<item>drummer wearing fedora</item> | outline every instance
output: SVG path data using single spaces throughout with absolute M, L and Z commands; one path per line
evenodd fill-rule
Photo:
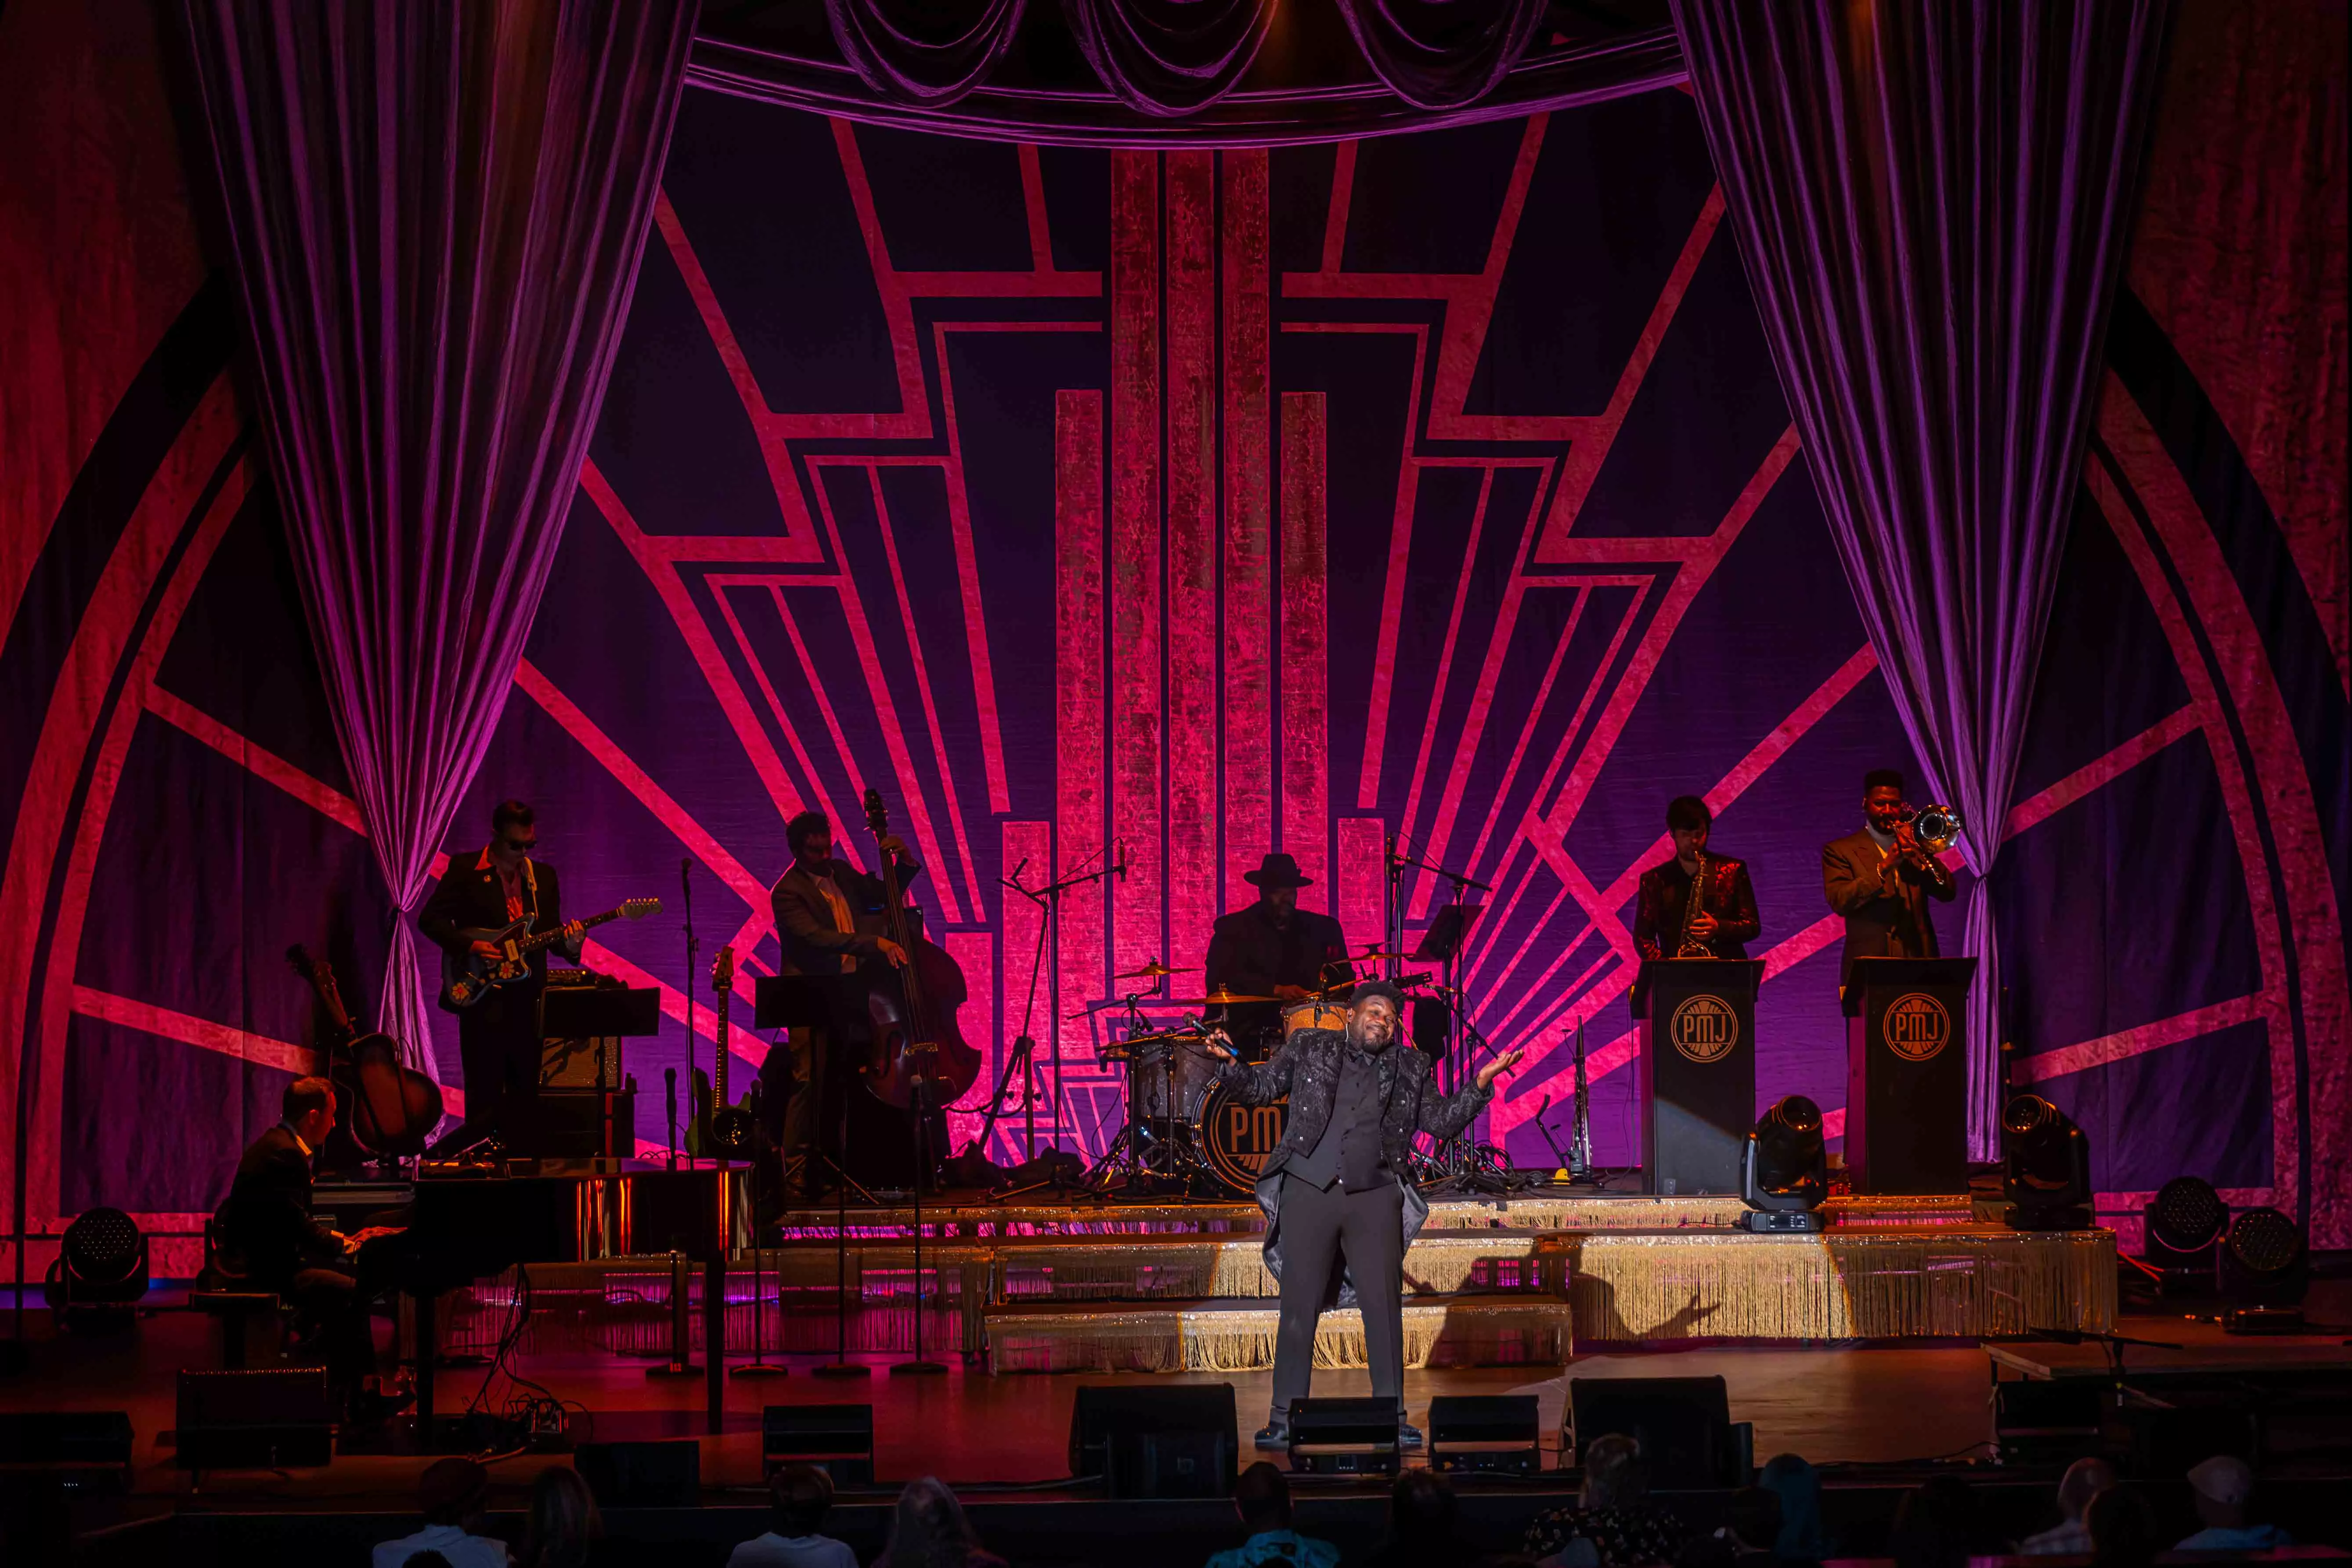
M 1308 1000 L 1327 987 L 1342 986 L 1354 977 L 1341 925 L 1328 915 L 1298 908 L 1298 889 L 1313 885 L 1289 853 L 1266 853 L 1257 869 L 1244 873 L 1244 879 L 1258 889 L 1256 902 L 1216 920 L 1205 961 L 1205 981 L 1210 989 L 1277 999 L 1273 1003 L 1232 1007 L 1225 1021 L 1229 1035 L 1245 1046 L 1276 1033 L 1280 1009 Z

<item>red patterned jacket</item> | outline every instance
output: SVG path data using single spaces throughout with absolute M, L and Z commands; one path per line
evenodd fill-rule
M 1706 883 L 1699 909 L 1717 920 L 1717 930 L 1707 944 L 1717 958 L 1746 959 L 1746 942 L 1759 934 L 1760 927 L 1756 900 L 1744 861 L 1708 853 L 1706 858 Z M 1680 944 L 1685 900 L 1692 879 L 1675 858 L 1642 873 L 1633 932 L 1635 945 L 1643 959 L 1672 957 Z

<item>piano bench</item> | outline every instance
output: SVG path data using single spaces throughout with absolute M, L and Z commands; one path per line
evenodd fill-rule
M 188 1298 L 190 1309 L 214 1317 L 219 1326 L 222 1370 L 245 1370 L 249 1365 L 251 1343 L 256 1329 L 266 1322 L 268 1347 L 282 1346 L 285 1324 L 283 1302 L 275 1292 L 226 1289 L 193 1289 Z M 264 1355 L 274 1355 L 274 1349 L 265 1349 Z

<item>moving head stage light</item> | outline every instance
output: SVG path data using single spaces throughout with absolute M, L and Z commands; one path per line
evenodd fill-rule
M 47 1303 L 62 1325 L 78 1330 L 127 1329 L 150 1286 L 149 1242 L 128 1214 L 108 1206 L 86 1210 L 70 1224 L 62 1239 L 59 1256 L 50 1266 L 44 1282 Z
M 2012 1228 L 2022 1230 L 2089 1229 L 2093 1224 L 2087 1138 L 2055 1105 L 2037 1095 L 2022 1094 L 2011 1098 L 2002 1113 L 2005 1173 L 2004 1193 L 2010 1204 L 2005 1222 Z
M 1770 1106 L 1746 1138 L 1742 1152 L 1741 1194 L 1750 1212 L 1740 1216 L 1743 1228 L 1752 1232 L 1819 1232 L 1826 1228 L 1827 1217 L 1816 1212 L 1827 1195 L 1828 1181 L 1822 1113 L 1813 1100 L 1793 1094 Z

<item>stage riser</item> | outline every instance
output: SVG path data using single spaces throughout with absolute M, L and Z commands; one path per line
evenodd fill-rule
M 1246 1310 L 1108 1311 L 1069 1311 L 1048 1318 L 992 1319 L 987 1325 L 992 1369 L 998 1373 L 1238 1373 L 1272 1368 L 1279 1311 L 1270 1307 Z M 1571 1311 L 1564 1302 L 1532 1303 L 1489 1307 L 1407 1305 L 1404 1314 L 1404 1360 L 1408 1368 L 1561 1365 L 1572 1352 Z M 1318 1325 L 1314 1363 L 1320 1369 L 1362 1368 L 1367 1364 L 1360 1312 L 1350 1310 L 1324 1312 Z
M 1262 1229 L 1262 1212 L 1250 1201 L 1103 1205 L 1095 1204 L 926 1205 L 922 1215 L 925 1234 L 949 1239 L 1028 1237 L 1246 1235 Z M 1426 1227 L 1432 1230 L 1499 1229 L 1576 1232 L 1731 1227 L 1745 1209 L 1738 1198 L 1612 1194 L 1515 1196 L 1505 1200 L 1443 1199 L 1432 1202 Z M 1832 1198 L 1822 1209 L 1840 1227 L 1963 1225 L 1998 1220 L 1998 1214 L 1975 1212 L 1967 1194 Z M 912 1207 L 852 1210 L 848 1228 L 853 1239 L 911 1235 L 915 1215 Z M 799 1209 L 782 1216 L 783 1236 L 790 1240 L 831 1240 L 839 1218 L 832 1209 Z
M 1952 1338 L 2020 1332 L 2030 1325 L 2112 1331 L 2116 1310 L 2116 1259 L 2112 1232 L 2026 1233 L 1987 1228 L 1790 1236 L 1599 1236 L 1581 1238 L 1572 1267 L 1570 1291 L 1580 1340 L 1605 1342 L 1699 1339 L 1782 1340 Z

